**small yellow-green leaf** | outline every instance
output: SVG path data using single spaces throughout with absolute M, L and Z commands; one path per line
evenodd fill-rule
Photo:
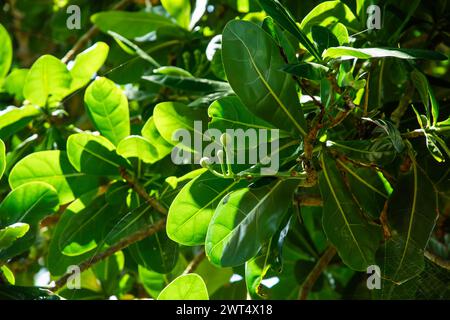
M 160 300 L 209 300 L 208 292 L 205 284 L 203 280 L 199 275 L 195 274 L 189 274 L 180 276 L 173 281 L 166 287 L 162 290 L 157 299 Z

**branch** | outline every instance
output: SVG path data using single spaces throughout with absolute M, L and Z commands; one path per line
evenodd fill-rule
M 72 59 L 78 51 L 80 51 L 86 44 L 89 40 L 97 34 L 99 30 L 97 26 L 94 25 L 84 34 L 66 54 L 61 60 L 64 63 L 66 63 Z M 121 9 L 133 1 L 131 0 L 122 0 L 111 8 L 110 10 L 117 10 Z
M 80 271 L 82 272 L 88 269 L 93 265 L 111 256 L 116 252 L 121 250 L 127 247 L 132 244 L 144 239 L 152 235 L 161 230 L 165 228 L 166 221 L 165 219 L 161 219 L 153 225 L 149 227 L 139 231 L 125 238 L 114 245 L 109 247 L 104 251 L 96 255 L 90 259 L 84 262 L 79 265 Z M 68 273 L 63 276 L 56 281 L 52 291 L 57 291 L 66 285 L 67 281 L 72 274 Z
M 200 250 L 202 251 L 193 258 L 193 259 L 184 271 L 183 274 L 184 275 L 195 272 L 195 271 L 200 264 L 206 256 L 205 252 L 204 250 Z
M 158 200 L 153 197 L 150 197 L 145 188 L 126 171 L 126 169 L 122 168 L 121 167 L 121 172 L 120 172 L 123 179 L 127 181 L 127 182 L 133 190 L 137 193 L 153 208 L 160 213 L 164 215 L 167 215 L 168 211 L 167 210 Z
M 425 250 L 424 254 L 426 258 L 440 267 L 447 270 L 450 270 L 450 261 L 445 260 L 429 251 Z
M 308 294 L 322 273 L 331 261 L 336 254 L 336 250 L 334 246 L 329 246 L 324 253 L 317 262 L 317 263 L 308 275 L 301 287 L 299 291 L 298 300 L 306 300 L 308 295 Z

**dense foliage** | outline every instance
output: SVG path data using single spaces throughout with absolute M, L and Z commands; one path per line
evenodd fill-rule
M 144 298 L 173 299 L 341 299 L 450 298 L 450 131 L 449 24 L 450 2 L 446 0 L 350 0 L 346 1 L 206 0 L 117 1 L 8 0 L 0 10 L 0 297 L 23 299 L 107 299 L 112 296 L 122 299 Z M 263 143 L 271 145 L 270 154 L 241 162 L 234 160 L 261 148 Z M 267 139 L 253 144 L 250 132 L 271 132 Z M 80 11 L 80 29 L 69 27 L 77 18 L 77 7 Z M 240 146 L 229 132 L 244 133 Z M 193 140 L 180 142 L 179 129 Z M 379 18 L 380 28 L 367 27 Z

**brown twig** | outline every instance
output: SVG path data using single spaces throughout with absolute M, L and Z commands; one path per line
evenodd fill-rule
M 87 270 L 93 265 L 109 257 L 118 251 L 122 250 L 130 245 L 146 238 L 152 235 L 161 230 L 165 228 L 166 221 L 165 219 L 161 219 L 153 225 L 149 227 L 139 231 L 127 237 L 120 241 L 116 244 L 110 247 L 104 251 L 96 255 L 90 259 L 80 264 L 79 267 L 81 272 Z M 67 281 L 72 274 L 71 273 L 67 273 L 56 281 L 54 286 L 52 290 L 57 291 L 66 285 Z
M 183 275 L 189 274 L 194 272 L 206 256 L 206 255 L 204 250 L 200 250 L 202 251 L 196 255 L 186 268 L 183 273 Z
M 445 260 L 429 251 L 425 251 L 424 254 L 426 258 L 440 267 L 447 270 L 450 270 L 450 261 Z
M 66 54 L 61 60 L 64 63 L 66 63 L 72 59 L 77 53 L 80 50 L 88 43 L 90 39 L 96 35 L 99 31 L 98 27 L 94 25 L 84 34 Z M 122 0 L 112 7 L 111 10 L 118 10 L 123 8 L 127 5 L 133 1 L 131 0 Z
M 153 197 L 150 197 L 150 196 L 142 185 L 137 181 L 123 168 L 121 168 L 121 172 L 120 172 L 122 177 L 130 186 L 133 190 L 137 193 L 153 208 L 160 213 L 164 215 L 167 215 L 168 211 L 167 210 L 158 200 Z
M 308 294 L 322 273 L 331 261 L 335 255 L 336 251 L 335 247 L 330 245 L 325 251 L 307 277 L 301 287 L 299 291 L 298 300 L 306 300 L 308 295 Z

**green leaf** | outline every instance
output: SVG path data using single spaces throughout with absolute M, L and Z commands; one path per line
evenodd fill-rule
M 191 246 L 200 245 L 204 243 L 209 224 L 216 208 L 223 197 L 228 193 L 243 185 L 233 180 L 219 178 L 208 171 L 206 172 L 192 180 L 184 186 L 173 201 L 169 209 L 167 224 L 167 234 L 173 240 L 181 244 Z
M 41 182 L 32 182 L 21 185 L 10 192 L 0 205 L 0 221 L 2 225 L 9 225 L 21 222 L 32 225 L 36 225 L 43 217 L 56 211 L 58 207 L 59 201 L 56 191 L 51 185 Z
M 326 1 L 321 3 L 309 12 L 302 21 L 300 25 L 301 30 L 306 34 L 310 35 L 313 26 L 317 25 L 321 26 L 326 27 L 335 23 L 339 22 L 343 24 L 353 32 L 359 31 L 359 23 L 357 19 L 353 13 L 347 5 L 340 1 Z
M 107 227 L 109 222 L 113 221 L 121 214 L 121 210 L 107 202 L 104 195 L 101 195 L 95 199 L 86 207 L 82 207 L 82 204 L 77 204 L 78 208 L 74 206 L 69 207 L 64 213 L 65 217 L 61 232 L 57 238 L 59 250 L 65 255 L 70 257 L 82 255 L 91 251 L 103 243 L 104 238 L 109 230 Z
M 149 237 L 134 244 L 128 247 L 133 258 L 138 264 L 152 270 L 162 274 L 166 274 L 172 271 L 175 267 L 177 263 L 179 255 L 179 245 L 168 238 L 166 231 L 162 230 Z
M 174 269 L 170 273 L 166 274 L 161 274 L 149 269 L 147 269 L 142 266 L 138 266 L 139 279 L 140 279 L 145 289 L 151 297 L 156 299 L 159 294 L 164 288 L 167 285 L 184 271 L 188 265 L 183 255 L 180 254 L 177 260 L 177 263 Z
M 16 99 L 20 101 L 24 100 L 23 91 L 24 86 L 26 81 L 26 78 L 29 72 L 29 69 L 14 69 L 6 78 L 4 83 L 4 87 L 5 91 L 14 96 L 15 98 Z
M 320 55 L 316 48 L 307 37 L 305 33 L 299 27 L 292 16 L 283 5 L 282 6 L 278 0 L 259 0 L 260 5 L 264 10 L 270 16 L 281 26 L 297 38 L 302 45 L 318 60 L 321 61 Z
M 4 265 L 0 267 L 0 274 L 2 274 L 6 280 L 7 284 L 15 285 L 15 280 L 14 273 L 5 265 Z
M 280 27 L 274 23 L 273 18 L 269 16 L 264 19 L 262 26 L 262 29 L 271 35 L 276 42 L 278 46 L 282 49 L 285 55 L 288 62 L 291 63 L 295 63 L 299 61 L 296 55 L 296 49 L 294 49 L 298 47 L 297 39 L 289 32 L 284 30 Z
M 420 49 L 411 49 L 389 48 L 367 48 L 361 49 L 349 47 L 342 46 L 327 49 L 322 53 L 323 58 L 341 58 L 352 57 L 360 59 L 383 58 L 388 57 L 392 57 L 402 59 L 415 59 L 438 60 L 447 60 L 447 57 L 443 54 L 438 52 Z
M 24 223 L 14 223 L 14 224 L 4 227 L 6 228 L 0 229 L 0 250 L 10 247 L 16 240 L 24 236 L 28 231 L 30 227 L 28 224 Z
M 303 63 L 291 64 L 282 67 L 283 71 L 298 77 L 313 80 L 320 80 L 324 78 L 329 69 L 326 67 L 320 64 L 305 62 L 301 62 Z
M 16 223 L 25 223 L 29 225 L 32 230 L 16 241 L 8 249 L 1 251 L 0 260 L 5 260 L 26 251 L 31 246 L 34 241 L 39 222 L 46 216 L 55 212 L 59 206 L 59 200 L 55 189 L 51 186 L 42 182 L 31 182 L 20 186 L 9 193 L 0 205 L 0 226 L 9 226 Z
M 115 145 L 117 146 L 121 140 L 130 135 L 130 125 L 128 103 L 127 98 L 122 90 L 113 82 L 107 78 L 99 77 L 87 88 L 84 99 L 91 119 L 98 130 Z
M 212 119 L 209 123 L 209 128 L 215 128 L 224 133 L 227 129 L 241 129 L 246 130 L 251 128 L 254 129 L 265 129 L 269 130 L 274 129 L 274 126 L 251 113 L 245 105 L 236 97 L 226 97 L 213 102 L 208 109 L 208 116 Z
M 166 287 L 162 290 L 157 299 L 158 300 L 209 300 L 208 292 L 205 284 L 203 280 L 199 275 L 195 274 L 189 274 L 180 276 L 173 281 Z
M 438 142 L 435 135 L 429 134 L 425 134 L 426 146 L 433 158 L 438 162 L 444 162 L 445 158 L 440 149 L 438 145 Z M 445 141 L 444 144 L 445 146 Z
M 11 66 L 12 61 L 13 57 L 13 51 L 12 42 L 10 37 L 7 31 L 3 26 L 4 25 L 0 24 L 0 45 L 1 43 L 0 52 L 0 86 L 1 88 L 1 83 L 8 73 Z
M 65 232 L 70 224 L 77 220 L 81 222 L 83 221 L 82 216 L 89 217 L 90 213 L 93 220 L 95 217 L 93 214 L 99 205 L 98 190 L 96 189 L 82 195 L 68 206 L 61 216 L 52 235 L 46 259 L 46 265 L 53 276 L 59 276 L 67 272 L 67 268 L 73 265 L 77 265 L 84 261 L 88 260 L 91 256 L 95 254 L 95 250 L 86 251 L 86 253 L 75 256 L 68 256 L 63 254 L 60 245 L 66 238 L 67 236 Z M 104 223 L 99 223 L 94 234 L 99 233 L 104 226 Z
M 145 35 L 162 27 L 174 26 L 175 25 L 170 19 L 163 16 L 147 12 L 136 12 L 114 11 L 95 13 L 91 18 L 91 21 L 102 31 L 106 33 L 109 31 L 115 32 L 129 39 L 131 39 Z
M 61 205 L 74 200 L 79 196 L 97 187 L 99 181 L 94 177 L 76 171 L 70 163 L 65 152 L 56 150 L 44 151 L 31 154 L 19 161 L 13 168 L 9 176 L 9 185 L 14 189 L 28 182 L 42 181 L 51 185 L 55 188 L 58 194 Z
M 244 104 L 256 115 L 280 128 L 288 128 L 292 131 L 298 130 L 304 136 L 306 124 L 296 91 L 294 81 L 291 76 L 280 70 L 285 64 L 273 39 L 265 32 L 255 24 L 245 21 L 233 21 L 228 23 L 223 33 L 223 62 L 229 83 Z
M 340 46 L 350 43 L 348 31 L 344 24 L 343 24 L 339 22 L 333 25 L 329 26 L 332 32 L 338 40 Z
M 173 145 L 178 144 L 178 140 L 174 140 L 174 134 L 179 130 L 188 130 L 192 139 L 196 134 L 201 138 L 204 132 L 199 132 L 194 126 L 194 121 L 202 121 L 203 123 L 207 123 L 207 115 L 205 111 L 206 110 L 190 108 L 183 104 L 175 102 L 163 102 L 156 105 L 153 115 L 155 125 L 158 131 L 165 140 Z M 192 145 L 185 145 L 185 147 L 190 150 L 192 149 Z
M 27 76 L 23 92 L 25 98 L 35 105 L 43 107 L 48 105 L 52 106 L 64 98 L 70 91 L 72 79 L 71 75 L 67 69 L 66 65 L 56 58 L 50 55 L 43 55 L 33 64 Z
M 425 107 L 426 112 L 428 120 L 428 125 L 436 126 L 438 121 L 439 113 L 439 106 L 437 100 L 431 87 L 425 75 L 416 69 L 411 72 L 411 78 L 414 84 L 420 95 L 422 101 Z M 430 101 L 431 103 L 431 115 L 430 112 Z
M 210 261 L 216 266 L 238 266 L 253 258 L 259 251 L 264 243 L 270 239 L 278 229 L 285 218 L 292 200 L 291 198 L 298 184 L 295 180 L 278 180 L 269 185 L 254 189 L 244 188 L 227 194 L 220 202 L 209 225 L 205 242 L 205 251 Z
M 396 151 L 393 147 L 391 140 L 387 137 L 370 140 L 359 140 L 337 141 L 332 141 L 330 140 L 326 141 L 326 146 L 331 149 L 338 151 L 351 159 L 365 163 L 370 163 L 389 164 L 393 162 L 397 155 Z
M 335 35 L 327 28 L 326 27 L 318 26 L 314 25 L 311 30 L 312 38 L 318 48 L 319 52 L 321 53 L 325 50 L 331 47 L 337 47 L 339 46 L 339 42 Z
M 105 138 L 101 136 L 97 136 L 89 133 L 80 133 L 69 136 L 67 143 L 67 154 L 70 162 L 76 170 L 82 173 L 91 175 L 110 176 L 120 176 L 120 167 L 129 167 L 129 166 L 126 160 L 117 154 L 115 146 Z
M 117 154 L 123 157 L 128 159 L 132 158 L 136 158 L 146 163 L 151 164 L 161 159 L 160 158 L 156 148 L 146 139 L 140 136 L 129 136 L 120 142 L 117 148 Z
M 379 219 L 381 213 L 384 207 L 385 202 L 389 196 L 389 192 L 385 188 L 385 186 L 378 172 L 372 169 L 367 168 L 357 167 L 349 163 L 345 163 L 338 159 L 337 162 L 342 171 L 346 173 L 346 179 L 350 190 L 353 195 L 355 200 L 361 209 L 362 212 L 372 219 Z
M 84 51 L 77 55 L 70 69 L 70 73 L 72 77 L 71 92 L 75 91 L 84 86 L 91 80 L 96 73 L 102 66 L 106 60 L 109 51 L 109 47 L 106 43 L 102 42 L 98 42 L 92 46 Z
M 412 170 L 410 173 L 401 175 L 399 180 L 388 202 L 387 221 L 390 230 L 391 236 L 379 250 L 378 255 L 383 277 L 398 284 L 412 278 L 422 271 L 424 267 L 424 251 L 434 228 L 438 217 L 437 194 L 435 187 L 421 167 L 420 168 L 415 159 L 412 159 Z
M 324 230 L 327 237 L 336 248 L 341 258 L 347 266 L 355 270 L 362 271 L 375 262 L 375 253 L 379 246 L 382 234 L 379 226 L 370 223 L 364 218 L 360 209 L 353 199 L 351 194 L 341 176 L 334 160 L 327 155 L 322 154 L 320 159 L 322 168 L 319 178 L 319 184 L 323 202 L 323 217 L 322 221 Z
M 0 111 L 0 138 L 6 139 L 20 130 L 24 127 L 41 112 L 37 107 L 31 105 L 27 105 L 19 108 L 12 106 Z
M 191 11 L 191 5 L 189 0 L 161 0 L 161 3 L 164 8 L 178 23 L 182 27 L 188 30 L 190 25 Z
M 4 142 L 0 139 L 0 179 L 1 179 L 5 171 L 6 167 L 6 150 Z
M 44 288 L 36 287 L 14 286 L 7 285 L 0 287 L 0 300 L 41 300 L 39 301 L 46 300 L 60 300 L 59 296 Z
M 159 85 L 169 87 L 175 89 L 181 90 L 201 93 L 222 92 L 226 92 L 231 91 L 229 84 L 225 82 L 212 80 L 208 79 L 194 78 L 184 76 L 164 75 L 158 75 L 142 76 L 143 79 Z
M 157 129 L 154 121 L 154 117 L 150 117 L 145 124 L 141 131 L 142 136 L 150 142 L 155 149 L 157 154 L 156 161 L 158 161 L 170 154 L 173 148 L 173 145 L 168 143 L 161 135 Z
M 393 146 L 397 152 L 397 153 L 401 153 L 404 149 L 405 147 L 401 134 L 396 126 L 391 122 L 387 120 L 380 119 L 376 120 L 372 120 L 368 118 L 363 118 L 366 120 L 371 122 L 375 124 L 383 130 L 391 141 Z
M 233 275 L 233 268 L 219 268 L 211 264 L 207 259 L 203 259 L 203 260 L 196 269 L 196 273 L 203 279 L 207 288 L 209 295 L 212 295 L 222 287 L 227 286 L 230 282 L 230 280 Z

